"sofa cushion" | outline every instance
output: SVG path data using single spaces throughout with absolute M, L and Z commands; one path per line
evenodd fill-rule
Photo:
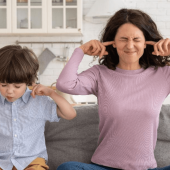
M 75 108 L 77 113 L 77 117 L 75 119 L 71 120 L 66 120 L 62 119 L 58 122 L 51 122 L 53 123 L 47 122 L 46 124 L 45 131 L 46 143 L 48 155 L 48 164 L 50 168 L 50 170 L 56 170 L 57 167 L 61 164 L 68 161 L 78 161 L 88 163 L 90 163 L 90 159 L 96 148 L 99 134 L 98 127 L 99 120 L 98 119 L 98 110 L 97 105 L 86 105 L 82 106 L 77 106 L 73 108 Z
M 162 105 L 162 106 L 159 119 L 158 136 L 157 142 L 155 150 L 155 157 L 157 161 L 158 167 L 162 167 L 170 165 L 170 105 L 168 104 L 166 105 Z

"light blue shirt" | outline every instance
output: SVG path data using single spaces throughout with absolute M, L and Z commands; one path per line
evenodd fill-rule
M 55 122 L 59 122 L 59 118 L 57 115 L 56 110 L 57 104 L 47 96 L 37 96 L 33 99 L 31 95 L 30 96 L 31 90 L 27 89 L 23 96 L 12 103 L 7 101 L 0 93 L 0 167 L 5 170 L 11 170 L 14 165 L 17 170 L 22 170 L 26 168 L 32 161 L 38 157 L 44 158 L 46 160 L 48 159 L 46 147 L 45 142 L 45 138 L 44 134 L 45 126 L 46 121 Z

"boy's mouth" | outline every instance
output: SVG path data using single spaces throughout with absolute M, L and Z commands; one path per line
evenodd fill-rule
M 6 97 L 8 100 L 12 100 L 14 98 L 9 96 L 8 96 Z

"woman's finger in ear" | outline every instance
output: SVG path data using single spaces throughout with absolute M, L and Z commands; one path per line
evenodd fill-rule
M 105 46 L 112 45 L 114 44 L 114 41 L 110 41 L 109 42 L 105 42 L 101 43 Z

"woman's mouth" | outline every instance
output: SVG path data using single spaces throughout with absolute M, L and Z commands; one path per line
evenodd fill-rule
M 125 53 L 131 54 L 137 52 L 135 51 L 125 51 Z
M 134 55 L 136 52 L 137 51 L 125 51 L 126 55 Z

